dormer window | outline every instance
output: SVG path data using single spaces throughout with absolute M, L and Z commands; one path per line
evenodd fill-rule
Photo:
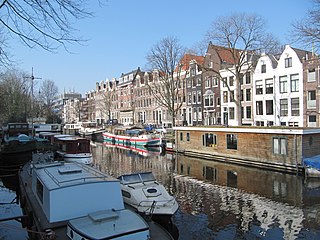
M 195 76 L 196 74 L 196 68 L 192 68 L 190 71 L 191 76 Z
M 293 67 L 292 66 L 292 57 L 287 57 L 289 58 L 285 58 L 285 68 Z

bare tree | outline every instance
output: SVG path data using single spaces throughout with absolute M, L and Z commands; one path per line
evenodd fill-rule
M 48 51 L 53 51 L 62 45 L 66 50 L 69 43 L 79 43 L 83 41 L 80 37 L 76 36 L 76 30 L 72 27 L 77 20 L 87 17 L 92 16 L 92 13 L 86 10 L 85 6 L 89 2 L 84 0 L 59 0 L 53 1 L 31 0 L 2 0 L 0 3 L 0 27 L 3 33 L 7 32 L 9 36 L 16 37 L 21 40 L 21 42 L 31 48 L 37 46 Z M 1 41 L 0 48 L 1 53 L 0 56 L 1 62 L 7 62 L 9 55 L 5 54 L 5 41 Z
M 7 72 L 0 74 L 0 109 L 1 115 L 0 120 L 1 124 L 16 121 L 26 121 L 26 120 L 30 113 L 31 107 L 31 97 L 30 86 L 27 81 L 23 80 L 23 72 L 16 70 L 8 70 Z
M 42 102 L 44 110 L 46 117 L 48 117 L 52 115 L 53 111 L 54 100 L 55 100 L 58 93 L 58 88 L 52 80 L 44 80 L 41 85 L 40 88 L 39 94 L 40 102 Z
M 320 47 L 320 0 L 313 0 L 314 4 L 314 6 L 308 11 L 306 16 L 305 18 L 294 23 L 293 24 L 293 30 L 291 34 L 292 38 L 301 43 L 306 47 L 310 47 L 312 46 L 316 52 L 319 51 Z
M 99 97 L 98 95 L 97 100 L 96 107 L 102 112 L 103 116 L 106 116 L 106 120 L 110 120 L 111 118 L 111 111 L 115 94 L 114 86 L 115 82 L 107 81 L 106 83 L 107 85 L 104 91 L 99 92 Z
M 159 106 L 163 107 L 171 115 L 172 119 L 172 123 L 175 124 L 176 117 L 178 112 L 182 105 L 182 101 L 178 101 L 180 94 L 181 87 L 183 84 L 184 77 L 182 75 L 182 66 L 180 62 L 185 52 L 185 50 L 182 46 L 177 38 L 173 37 L 168 37 L 163 39 L 152 47 L 150 51 L 147 56 L 148 64 L 152 70 L 156 70 L 157 76 L 154 76 L 153 80 L 147 82 L 149 88 Z
M 215 21 L 212 24 L 206 35 L 208 41 L 212 41 L 216 45 L 223 47 L 228 51 L 231 58 L 231 64 L 226 68 L 234 77 L 236 89 L 233 98 L 236 104 L 236 114 L 238 122 L 238 125 L 242 125 L 241 106 L 241 81 L 244 75 L 251 72 L 254 69 L 258 55 L 263 52 L 270 53 L 276 52 L 279 48 L 280 44 L 272 35 L 267 33 L 265 29 L 265 21 L 260 17 L 256 15 L 236 14 L 230 16 L 220 17 Z M 230 94 L 231 92 L 228 83 L 221 77 L 219 69 L 215 70 L 204 66 L 204 70 L 211 71 L 215 71 L 215 73 L 218 77 L 228 87 Z

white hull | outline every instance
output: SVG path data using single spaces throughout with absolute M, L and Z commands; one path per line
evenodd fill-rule
M 306 176 L 312 178 L 320 178 L 320 170 L 315 168 L 310 167 L 306 167 L 305 170 Z
M 76 162 L 84 164 L 91 165 L 93 162 L 92 154 L 90 153 L 80 153 L 78 154 L 63 154 L 63 157 L 65 161 L 70 162 Z

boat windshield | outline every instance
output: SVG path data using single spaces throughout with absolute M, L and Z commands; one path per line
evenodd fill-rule
M 141 182 L 141 180 L 138 174 L 133 174 L 135 175 L 126 175 L 122 177 L 122 183 L 125 184 L 130 184 L 137 183 Z
M 150 181 L 155 181 L 155 177 L 154 176 L 151 172 L 146 172 L 148 173 L 142 173 L 126 175 L 122 176 L 122 180 L 121 180 L 123 184 L 127 184 L 140 183 Z
M 148 173 L 141 173 L 140 175 L 143 182 L 151 181 L 155 181 L 155 177 L 154 176 L 151 172 L 146 172 Z

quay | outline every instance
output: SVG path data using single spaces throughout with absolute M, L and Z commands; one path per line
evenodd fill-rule
M 278 171 L 294 174 L 304 174 L 304 159 L 314 157 L 320 154 L 320 128 L 299 128 L 277 127 L 233 127 L 219 126 L 211 127 L 174 127 L 175 133 L 176 151 L 187 156 L 195 157 L 204 159 L 237 164 L 246 166 Z

